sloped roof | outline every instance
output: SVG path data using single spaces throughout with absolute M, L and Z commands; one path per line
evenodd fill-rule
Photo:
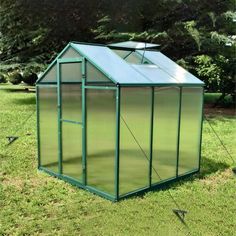
M 168 84 L 185 85 L 189 84 L 204 85 L 202 81 L 197 78 L 160 52 L 156 51 L 150 51 L 146 50 L 144 54 L 144 58 L 157 66 L 144 65 L 146 64 L 138 65 L 130 64 L 113 52 L 109 47 L 105 46 L 96 45 L 92 45 L 77 43 L 71 43 L 71 46 L 91 62 L 114 82 L 125 85 L 145 84 L 149 85 L 154 84 Z M 135 50 L 138 54 L 143 55 L 143 50 Z
M 112 81 L 117 84 L 126 85 L 164 85 L 162 84 L 181 86 L 181 85 L 202 86 L 205 84 L 193 75 L 181 67 L 173 61 L 160 52 L 158 51 L 142 50 L 138 50 L 134 49 L 134 53 L 140 57 L 152 63 L 152 65 L 148 64 L 131 64 L 126 61 L 115 53 L 109 46 L 72 42 L 74 43 L 69 43 L 66 47 L 50 65 L 45 72 L 37 82 L 41 81 L 46 74 L 49 69 L 54 66 L 58 58 L 67 50 L 72 47 L 75 50 L 82 56 L 84 57 L 92 64 L 104 74 Z M 124 45 L 129 45 L 126 41 Z

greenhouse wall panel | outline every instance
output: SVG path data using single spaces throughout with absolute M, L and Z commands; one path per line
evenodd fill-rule
M 201 130 L 202 108 L 202 98 L 203 100 L 202 92 L 202 88 L 183 88 L 182 91 L 181 119 L 180 134 L 179 160 L 179 172 L 178 170 L 179 175 L 185 174 L 187 172 L 195 170 L 199 168 L 199 156 L 200 140 Z
M 171 88 L 165 87 L 163 88 L 155 88 L 154 103 L 154 113 L 153 148 L 152 163 L 153 167 L 152 176 L 152 184 L 171 178 L 176 177 L 177 160 L 178 142 L 178 132 L 179 114 L 180 92 L 180 88 Z
M 151 88 L 141 87 L 143 88 L 121 88 L 121 92 L 120 94 L 121 98 L 120 119 L 120 181 L 120 188 L 119 190 L 120 194 L 125 194 L 132 191 L 145 187 L 149 186 L 149 169 L 150 147 L 150 135 L 151 105 L 151 96 L 152 98 Z
M 116 94 L 116 90 L 88 89 L 86 91 L 87 115 L 87 184 L 98 189 L 106 192 L 114 196 L 115 184 L 115 161 L 116 139 L 116 102 L 115 98 Z
M 40 132 L 40 161 L 42 166 L 57 173 L 58 171 L 58 131 L 57 126 L 58 128 L 57 119 L 57 87 L 38 87 L 39 95 L 39 106 L 40 114 L 39 112 Z

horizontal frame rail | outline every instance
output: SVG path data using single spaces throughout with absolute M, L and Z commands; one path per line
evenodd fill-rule
M 57 59 L 57 62 L 61 64 L 64 63 L 75 63 L 82 62 L 83 59 L 81 58 L 60 58 L 62 59 Z
M 81 122 L 74 121 L 65 119 L 61 119 L 62 122 L 64 122 L 76 124 L 83 125 L 83 123 Z
M 110 90 L 117 90 L 117 87 L 103 86 L 84 86 L 85 89 L 95 89 Z

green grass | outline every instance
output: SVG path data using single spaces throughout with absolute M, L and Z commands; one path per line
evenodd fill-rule
M 0 199 L 0 235 L 137 235 L 188 235 L 235 235 L 236 213 L 236 178 L 231 172 L 232 162 L 212 132 L 208 124 L 204 121 L 202 160 L 202 169 L 200 174 L 169 186 L 169 190 L 182 209 L 187 210 L 186 221 L 188 228 L 183 225 L 173 213 L 171 209 L 176 208 L 166 189 L 148 193 L 143 196 L 131 198 L 117 203 L 113 203 L 37 171 L 36 142 L 36 121 L 34 116 L 25 124 L 24 128 L 17 133 L 21 137 L 10 146 L 5 146 L 7 142 L 5 136 L 11 135 L 35 108 L 35 93 L 25 93 L 13 88 L 20 88 L 20 86 L 0 86 Z M 234 158 L 236 158 L 236 118 L 228 116 L 215 116 L 211 115 L 210 119 L 213 126 L 220 136 Z

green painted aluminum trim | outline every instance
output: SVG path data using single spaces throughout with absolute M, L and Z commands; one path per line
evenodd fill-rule
M 165 179 L 161 179 L 160 181 L 152 183 L 151 187 L 164 183 L 166 183 L 170 181 L 174 180 L 178 177 L 175 176 L 173 177 L 172 177 Z
M 61 121 L 63 122 L 75 124 L 84 125 L 82 124 L 84 123 L 75 121 L 63 119 Z
M 202 142 L 202 134 L 203 128 L 204 112 L 204 89 L 202 89 L 202 106 L 201 121 L 200 134 L 199 149 L 199 162 L 198 169 L 200 172 L 201 164 L 201 158 Z
M 141 86 L 146 87 L 204 87 L 204 84 L 186 84 L 182 83 L 184 84 L 172 83 L 159 83 L 161 84 L 155 83 L 147 83 L 143 84 L 139 83 L 135 84 L 137 83 L 123 83 L 119 85 L 122 87 L 137 87 Z
M 193 169 L 191 170 L 179 175 L 178 178 L 180 177 L 184 177 L 184 176 L 193 174 L 198 173 L 199 173 L 199 169 Z
M 151 120 L 150 124 L 151 122 L 150 131 L 150 150 L 149 167 L 149 185 L 151 188 L 152 178 L 152 164 L 153 148 L 153 130 L 154 124 L 153 126 L 154 118 L 154 87 L 151 87 L 151 94 L 152 92 L 151 99 Z
M 80 84 L 83 82 L 75 81 L 66 81 L 62 82 L 61 80 L 61 84 Z M 37 84 L 41 86 L 42 85 L 56 85 L 57 87 L 57 82 L 40 82 L 42 83 Z
M 69 183 L 74 186 L 81 188 L 90 192 L 98 195 L 108 200 L 115 202 L 116 200 L 113 196 L 109 194 L 99 190 L 90 186 L 85 186 L 77 180 L 68 176 L 64 175 L 61 175 L 54 172 L 43 167 L 41 167 L 40 166 L 39 171 L 42 171 L 48 174 L 64 181 Z
M 69 63 L 73 63 L 82 62 L 83 59 L 80 57 L 76 58 L 63 58 L 59 59 L 61 58 L 57 59 L 58 64 L 59 63 L 63 63 L 64 64 Z
M 193 170 L 191 171 L 186 173 L 176 178 L 168 179 L 158 183 L 154 184 L 150 187 L 146 187 L 138 189 L 134 191 L 124 194 L 119 197 L 119 200 L 125 199 L 129 197 L 135 196 L 142 195 L 147 192 L 168 187 L 173 183 L 182 179 L 188 178 L 194 174 L 199 173 L 199 170 Z M 111 201 L 115 202 L 118 200 L 109 194 L 90 186 L 85 186 L 73 178 L 58 174 L 48 169 L 43 167 L 39 167 L 38 170 L 44 172 L 48 174 L 78 187 L 87 190 Z
M 66 181 L 67 182 L 72 183 L 70 184 L 75 185 L 81 188 L 84 188 L 83 184 L 77 179 L 71 177 L 67 175 L 61 174 L 63 175 L 59 175 L 59 179 L 60 178 Z
M 116 149 L 115 160 L 115 196 L 116 200 L 119 200 L 119 172 L 120 162 L 119 158 L 120 152 L 120 87 L 121 86 L 117 85 L 116 96 L 116 144 L 115 151 Z
M 70 41 L 70 43 L 79 44 L 86 45 L 97 46 L 101 46 L 106 47 L 108 46 L 104 44 L 94 43 L 84 42 L 74 41 Z
M 57 83 L 39 83 L 41 84 L 37 84 L 36 87 L 49 87 L 47 88 L 55 87 L 53 88 L 57 87 Z
M 40 143 L 40 116 L 39 101 L 39 88 L 40 87 L 36 86 L 36 110 L 37 114 L 36 112 L 37 116 L 37 146 L 38 162 L 38 168 L 40 167 L 41 163 L 41 159 L 40 150 L 41 152 Z
M 58 178 L 59 176 L 59 174 L 46 168 L 42 166 L 41 166 L 37 169 L 40 171 L 42 171 L 50 175 Z
M 86 99 L 86 91 L 85 87 L 86 79 L 86 64 L 85 57 L 82 62 L 82 125 L 82 162 L 83 184 L 86 185 L 87 185 L 87 116 Z
M 181 120 L 182 104 L 182 87 L 180 87 L 179 96 L 179 107 L 178 122 L 177 142 L 177 154 L 176 158 L 177 156 L 176 163 L 176 176 L 177 178 L 179 174 L 178 173 L 179 169 L 178 171 L 179 167 L 179 159 L 180 143 L 180 134 L 181 124 Z
M 70 44 L 67 44 L 67 45 L 58 55 L 51 63 L 40 77 L 36 82 L 37 85 L 45 76 L 52 67 L 57 63 L 57 59 L 62 55 L 63 55 L 66 50 L 70 47 Z
M 57 63 L 57 93 L 58 111 L 58 170 L 59 174 L 61 174 L 63 173 L 62 158 L 62 121 L 61 123 L 62 117 L 61 99 L 61 78 L 60 67 L 60 63 Z
M 109 79 L 115 84 L 117 83 L 110 75 L 105 72 L 104 71 L 103 69 L 99 67 L 95 62 L 94 64 L 94 61 L 89 58 L 85 55 L 79 50 L 75 47 L 74 48 L 73 44 L 70 44 L 73 49 L 75 50 L 85 58 L 96 68 L 101 72 Z
M 130 196 L 135 195 L 135 194 L 143 191 L 147 191 L 151 188 L 148 186 L 146 187 L 139 188 L 137 189 L 124 194 L 120 195 L 120 199 L 126 198 Z
M 117 200 L 114 198 L 115 197 L 107 193 L 102 191 L 90 186 L 86 186 L 85 189 L 100 196 L 106 198 L 104 199 L 110 200 L 114 202 Z
M 117 90 L 117 88 L 116 87 L 104 86 L 89 86 L 85 85 L 84 87 L 87 89 L 95 89 L 110 90 Z

